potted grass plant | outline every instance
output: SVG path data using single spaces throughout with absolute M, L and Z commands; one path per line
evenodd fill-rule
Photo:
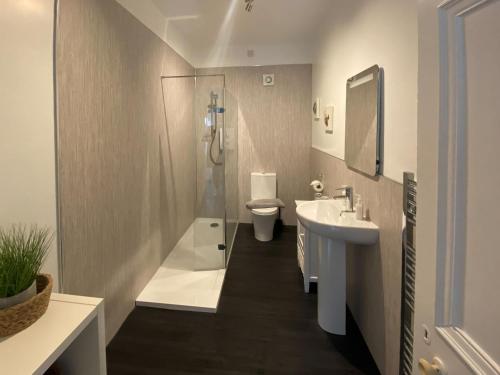
M 52 242 L 53 236 L 47 228 L 41 228 L 34 226 L 28 228 L 22 225 L 16 225 L 7 230 L 0 228 L 0 337 L 9 335 L 20 331 L 33 323 L 46 311 L 52 287 L 52 278 L 48 275 L 43 275 L 39 273 Z

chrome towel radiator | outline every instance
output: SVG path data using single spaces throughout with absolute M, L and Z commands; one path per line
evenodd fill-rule
M 403 208 L 405 216 L 406 226 L 403 233 L 402 264 L 402 289 L 401 312 L 401 334 L 400 357 L 400 375 L 412 375 L 413 352 L 414 332 L 414 323 L 413 325 L 415 298 L 415 271 L 416 249 L 416 235 L 415 231 L 416 225 L 416 201 L 417 185 L 413 173 L 404 172 L 404 176 L 403 187 L 404 191 L 403 198 Z

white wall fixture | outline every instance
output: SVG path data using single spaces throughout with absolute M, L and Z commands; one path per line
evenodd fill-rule
M 312 110 L 314 118 L 315 121 L 320 120 L 321 116 L 320 99 L 321 98 L 316 98 L 312 106 Z
M 263 85 L 266 86 L 274 86 L 275 80 L 274 74 L 264 74 L 263 77 Z
M 333 125 L 334 107 L 332 106 L 327 106 L 324 111 L 323 120 L 324 127 L 327 134 L 333 134 Z

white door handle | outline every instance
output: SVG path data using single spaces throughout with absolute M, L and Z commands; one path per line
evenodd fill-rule
M 419 369 L 421 375 L 446 375 L 447 373 L 446 368 L 443 362 L 440 358 L 436 357 L 434 357 L 432 361 L 432 363 L 430 363 L 425 359 L 421 358 L 419 361 L 418 365 Z

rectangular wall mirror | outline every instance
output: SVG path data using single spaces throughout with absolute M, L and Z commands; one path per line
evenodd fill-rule
M 346 119 L 345 142 L 345 161 L 348 167 L 355 169 L 371 176 L 377 175 L 380 171 L 380 119 L 381 97 L 381 72 L 378 65 L 374 65 L 368 69 L 348 79 L 346 86 Z

